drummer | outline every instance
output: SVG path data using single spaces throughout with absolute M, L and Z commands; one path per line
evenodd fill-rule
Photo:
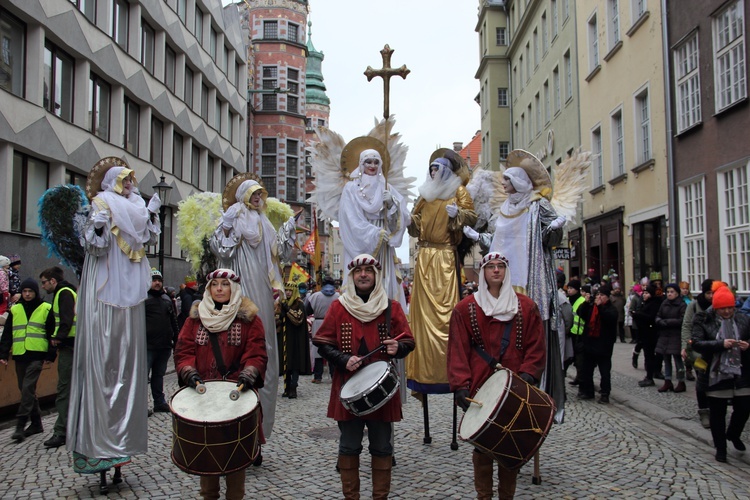
M 383 286 L 380 262 L 368 254 L 360 254 L 348 264 L 349 275 L 341 296 L 331 304 L 323 322 L 313 338 L 313 344 L 318 347 L 319 354 L 335 367 L 332 384 L 327 415 L 337 421 L 340 431 L 338 463 L 341 477 L 343 494 L 346 499 L 359 498 L 359 456 L 361 452 L 364 426 L 368 428 L 369 449 L 371 456 L 373 499 L 386 499 L 390 491 L 393 446 L 391 442 L 393 423 L 402 420 L 401 398 L 397 393 L 383 406 L 370 414 L 359 417 L 346 410 L 339 398 L 341 387 L 360 368 L 374 361 L 404 358 L 414 349 L 415 345 L 406 317 L 398 301 L 389 300 Z M 382 345 L 384 349 L 359 362 L 363 355 Z M 390 325 L 385 324 L 390 313 Z M 392 338 L 404 334 L 398 341 Z
M 206 291 L 201 302 L 197 302 L 192 306 L 189 317 L 185 322 L 180 332 L 175 350 L 175 369 L 184 383 L 194 388 L 205 380 L 224 379 L 236 382 L 245 391 L 263 386 L 267 360 L 264 328 L 257 314 L 258 308 L 251 300 L 241 294 L 240 277 L 231 269 L 217 269 L 207 275 Z M 245 492 L 245 469 L 226 475 L 226 497 L 230 499 L 242 499 Z M 219 499 L 219 476 L 200 476 L 200 495 L 205 499 Z M 222 360 L 218 360 L 215 355 L 212 336 L 217 338 Z M 260 443 L 264 442 L 260 426 Z M 225 404 L 233 404 L 228 396 Z
M 451 316 L 447 354 L 448 377 L 451 390 L 455 393 L 456 402 L 465 412 L 471 403 L 466 399 L 475 394 L 479 388 L 494 371 L 493 362 L 497 362 L 515 373 L 526 382 L 534 385 L 538 384 L 546 363 L 546 348 L 541 316 L 535 303 L 525 295 L 516 293 L 512 288 L 508 259 L 498 252 L 491 252 L 482 259 L 477 292 L 460 301 Z M 477 497 L 481 499 L 491 499 L 493 495 L 493 459 L 488 455 L 473 449 L 474 481 Z M 512 499 L 515 493 L 518 470 L 509 470 L 499 465 L 499 499 Z

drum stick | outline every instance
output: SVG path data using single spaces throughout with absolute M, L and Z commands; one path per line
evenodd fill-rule
M 385 348 L 386 348 L 385 344 L 381 344 L 366 354 L 361 357 L 357 363 L 361 363 L 363 360 Z M 396 340 L 396 341 L 403 337 L 406 333 L 405 331 L 397 336 L 390 339 L 391 340 Z
M 239 399 L 241 391 L 243 390 L 244 386 L 244 384 L 239 384 L 236 389 L 233 389 L 229 394 L 229 398 L 233 401 L 235 401 Z
M 206 392 L 206 388 L 204 384 L 200 383 L 196 383 L 195 391 L 199 393 L 199 394 L 203 394 Z
M 476 404 L 480 407 L 483 407 L 483 402 L 474 399 L 468 398 L 464 398 L 467 399 L 465 400 L 475 404 Z

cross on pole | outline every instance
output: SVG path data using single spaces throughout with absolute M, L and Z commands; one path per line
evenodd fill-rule
M 368 66 L 364 74 L 370 82 L 374 77 L 382 77 L 384 84 L 384 117 L 387 121 L 390 115 L 389 110 L 389 85 L 390 77 L 395 76 L 400 76 L 405 79 L 410 71 L 404 64 L 399 68 L 392 68 L 390 65 L 391 54 L 394 52 L 387 43 L 380 52 L 382 56 L 383 63 L 383 67 L 377 71 L 370 66 Z

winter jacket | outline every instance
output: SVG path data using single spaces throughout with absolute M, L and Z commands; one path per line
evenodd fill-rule
M 655 350 L 656 353 L 664 355 L 679 355 L 681 352 L 681 328 L 684 315 L 687 306 L 682 298 L 678 297 L 672 300 L 665 299 L 661 304 L 655 322 L 659 336 Z
M 147 349 L 165 349 L 173 347 L 178 335 L 177 322 L 172 302 L 170 298 L 161 290 L 156 290 L 150 289 L 145 304 L 147 343 Z
M 634 310 L 632 314 L 633 315 L 634 323 L 638 326 L 639 336 L 640 340 L 648 338 L 656 338 L 658 334 L 655 323 L 661 302 L 660 297 L 652 296 L 647 300 L 642 300 L 639 308 Z
M 693 323 L 692 338 L 693 349 L 701 354 L 703 358 L 707 363 L 710 371 L 713 367 L 714 356 L 720 356 L 725 350 L 723 340 L 716 340 L 720 327 L 720 319 L 711 306 L 705 311 L 696 313 Z M 750 349 L 741 352 L 741 374 L 733 379 L 723 380 L 713 385 L 708 387 L 708 391 L 745 388 L 750 387 Z M 750 341 L 750 318 L 742 314 L 735 313 L 733 318 L 737 327 L 739 338 L 745 341 Z

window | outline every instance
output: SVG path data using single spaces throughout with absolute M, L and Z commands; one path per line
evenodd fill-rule
M 573 85 L 572 68 L 570 55 L 570 51 L 567 51 L 564 55 L 564 63 L 566 94 L 566 102 L 572 98 L 573 94 Z
M 599 65 L 599 49 L 597 27 L 597 17 L 595 13 L 588 21 L 588 38 L 589 60 L 589 72 L 594 71 Z
M 498 88 L 497 91 L 498 107 L 506 107 L 509 105 L 508 100 L 508 89 L 506 88 Z
M 194 24 L 194 35 L 201 46 L 203 43 L 203 17 L 204 15 L 201 9 L 196 5 L 195 11 Z
M 747 96 L 745 57 L 744 22 L 744 0 L 736 0 L 715 17 L 712 24 L 713 33 L 715 94 L 717 112 L 723 110 Z
M 592 131 L 592 162 L 594 181 L 594 188 L 603 185 L 603 164 L 601 155 L 602 149 L 601 129 L 598 127 Z
M 558 11 L 557 0 L 550 0 L 551 24 L 551 31 L 552 39 L 554 40 L 558 33 Z
M 187 106 L 192 109 L 194 100 L 193 98 L 194 84 L 194 74 L 191 68 L 185 65 L 184 88 L 184 101 Z
M 112 27 L 112 38 L 123 50 L 128 51 L 129 16 L 129 5 L 128 0 L 114 0 L 113 4 Z
M 570 14 L 570 0 L 562 0 L 563 12 L 563 20 L 565 21 L 569 18 Z
M 508 142 L 502 142 L 502 140 L 499 144 L 499 156 L 501 161 L 505 161 L 510 151 L 510 143 Z
M 172 166 L 172 173 L 175 173 L 178 177 L 182 177 L 183 153 L 184 140 L 182 135 L 176 132 L 175 132 L 173 136 Z
M 340 264 L 341 262 L 341 254 L 333 254 L 333 263 L 336 264 Z
M 608 49 L 612 50 L 616 44 L 620 41 L 620 32 L 619 9 L 619 0 L 608 0 L 608 35 L 609 41 Z
M 127 97 L 124 97 L 124 108 L 123 147 L 132 154 L 137 156 L 139 147 L 139 130 L 140 110 L 138 105 Z
M 261 140 L 261 177 L 269 196 L 276 196 L 276 181 L 277 143 L 275 138 L 265 138 Z M 271 193 L 273 189 L 273 195 Z
M 549 46 L 549 31 L 547 21 L 547 17 L 546 12 L 542 14 L 541 22 L 542 34 L 542 44 L 543 54 L 547 53 Z
M 189 181 L 193 185 L 197 187 L 199 186 L 200 176 L 200 151 L 199 146 L 193 145 L 191 149 L 191 176 Z
M 326 126 L 326 123 L 324 119 L 317 119 L 317 125 L 320 127 Z
M 536 113 L 535 114 L 535 122 L 534 135 L 538 135 L 541 131 L 542 127 L 542 114 L 540 98 L 540 94 L 538 92 L 535 96 L 534 104 Z
M 298 141 L 294 140 L 287 140 L 286 161 L 286 197 L 287 201 L 293 202 L 297 201 L 298 193 L 299 161 L 299 150 Z
M 89 89 L 90 99 L 88 109 L 88 130 L 105 141 L 109 141 L 110 119 L 110 104 L 111 94 L 110 85 L 95 74 L 90 74 Z
M 96 0 L 71 0 L 90 22 L 95 23 L 96 21 Z
M 263 21 L 263 39 L 278 39 L 278 25 L 277 21 Z
M 298 42 L 298 26 L 294 24 L 290 23 L 289 23 L 287 27 L 288 35 L 288 40 L 292 42 Z
M 215 159 L 210 155 L 208 155 L 206 184 L 205 191 L 209 192 L 213 192 L 214 188 Z
M 240 85 L 241 67 L 239 63 L 235 61 L 234 87 L 239 89 Z
M 524 63 L 523 56 L 519 56 L 519 79 L 517 87 L 518 88 L 520 89 L 519 94 L 523 89 L 523 83 L 525 82 L 524 75 Z
M 645 90 L 635 97 L 635 109 L 637 120 L 637 152 L 638 164 L 644 163 L 652 158 L 650 135 L 650 107 L 648 90 Z
M 141 42 L 141 63 L 149 73 L 153 75 L 154 71 L 155 32 L 146 21 L 142 19 Z
M 613 176 L 616 177 L 621 175 L 625 172 L 624 167 L 624 136 L 622 111 L 620 109 L 611 116 L 611 126 L 613 150 L 612 149 L 613 159 Z
M 507 45 L 507 35 L 506 28 L 504 27 L 497 27 L 496 30 L 496 45 L 499 46 L 503 46 Z
M 165 84 L 173 94 L 175 91 L 175 82 L 176 60 L 176 54 L 174 50 L 170 47 L 166 45 L 165 52 Z
M 705 180 L 703 179 L 693 183 L 679 188 L 680 218 L 680 224 L 682 267 L 684 278 L 695 288 L 707 278 L 707 267 L 705 221 L 705 202 L 704 198 Z
M 48 111 L 69 122 L 73 120 L 74 69 L 75 60 L 52 44 L 48 42 L 45 43 L 44 56 L 43 98 L 44 106 Z
M 216 64 L 217 61 L 217 44 L 218 36 L 216 31 L 213 26 L 210 27 L 209 52 L 212 59 Z
M 186 21 L 187 0 L 177 0 L 177 14 L 180 19 L 184 25 Z
M 215 101 L 214 125 L 214 127 L 217 131 L 221 132 L 222 105 L 221 100 L 217 98 Z
M 721 254 L 722 262 L 721 269 L 727 275 L 729 283 L 737 286 L 740 293 L 745 293 L 750 290 L 750 217 L 748 203 L 748 165 L 744 164 L 738 167 L 726 171 L 718 175 L 719 208 L 719 221 L 721 237 Z
M 534 29 L 533 34 L 533 42 L 534 62 L 534 66 L 536 69 L 539 65 L 539 45 L 538 34 L 537 29 Z
M 287 69 L 287 87 L 289 91 L 287 95 L 287 111 L 291 113 L 299 113 L 298 99 L 299 89 L 299 71 L 295 69 Z
M 163 162 L 163 123 L 156 118 L 152 117 L 151 124 L 151 163 L 161 169 Z
M 225 131 L 224 137 L 231 142 L 233 142 L 234 138 L 233 132 L 234 130 L 234 121 L 236 114 L 230 111 L 229 110 L 228 126 L 228 130 Z
M 9 14 L 0 8 L 0 48 L 2 51 L 0 69 L 0 87 L 20 97 L 24 97 L 25 49 L 25 25 Z
M 205 84 L 201 84 L 201 116 L 204 121 L 208 123 L 208 107 L 209 89 Z
M 263 66 L 263 73 L 262 88 L 266 90 L 272 90 L 278 88 L 278 68 L 275 66 Z M 263 99 L 262 109 L 268 111 L 272 111 L 277 109 L 277 95 L 274 93 L 267 93 L 262 95 Z
M 13 161 L 11 205 L 11 230 L 24 233 L 41 234 L 38 225 L 38 213 L 37 202 L 48 187 L 48 175 L 49 167 L 47 163 L 35 158 L 18 152 L 14 152 Z
M 525 72 L 526 74 L 526 80 L 527 84 L 530 81 L 531 77 L 531 60 L 530 47 L 529 43 L 527 43 L 526 48 L 526 60 L 525 58 L 526 64 Z
M 700 88 L 700 78 L 698 68 L 698 34 L 697 32 L 673 51 L 675 80 L 677 108 L 678 134 L 701 121 Z
M 80 174 L 74 172 L 66 169 L 66 179 L 65 183 L 75 185 L 80 187 L 84 190 L 87 180 L 87 176 Z
M 223 46 L 222 56 L 221 63 L 221 69 L 228 77 L 229 73 L 230 49 L 225 46 Z
M 543 87 L 544 102 L 545 112 L 545 123 L 549 123 L 551 120 L 551 105 L 550 101 L 549 82 L 545 80 Z
M 633 24 L 637 21 L 646 13 L 647 9 L 647 4 L 646 0 L 631 0 L 631 4 Z
M 559 70 L 557 66 L 553 70 L 553 93 L 554 97 L 555 113 L 561 109 L 561 98 L 560 79 Z
M 527 130 L 525 136 L 526 142 L 529 146 L 533 139 L 534 134 L 533 123 L 532 104 L 530 103 L 527 108 L 527 120 L 526 122 L 527 126 Z

